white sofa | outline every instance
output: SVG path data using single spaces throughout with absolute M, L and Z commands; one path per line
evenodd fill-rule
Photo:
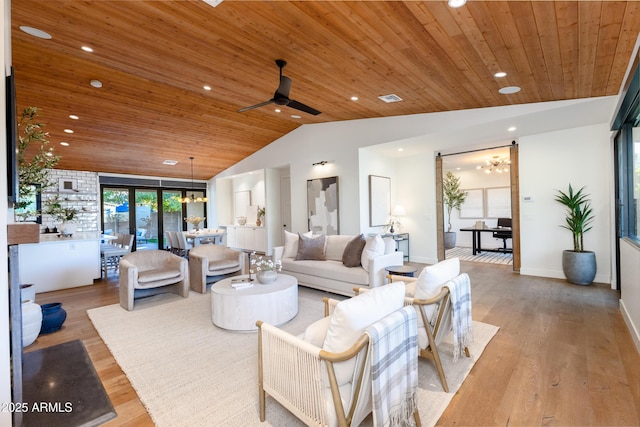
M 326 236 L 324 250 L 325 260 L 295 260 L 297 248 L 297 234 L 294 248 L 289 247 L 292 233 L 286 233 L 284 247 L 274 247 L 274 257 L 282 262 L 282 273 L 296 277 L 300 285 L 348 296 L 354 296 L 353 287 L 375 288 L 386 283 L 386 266 L 403 265 L 403 253 L 395 251 L 395 241 L 385 245 L 379 235 L 366 240 L 376 240 L 376 252 L 371 256 L 363 256 L 362 259 L 367 265 L 365 269 L 362 265 L 355 267 L 348 267 L 343 264 L 342 259 L 345 248 L 350 241 L 358 236 L 352 235 L 332 235 Z M 373 242 L 368 241 L 365 250 L 366 252 Z

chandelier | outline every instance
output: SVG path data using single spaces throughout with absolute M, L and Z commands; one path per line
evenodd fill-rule
M 186 204 L 190 203 L 207 202 L 208 199 L 206 197 L 202 197 L 200 196 L 196 197 L 194 193 L 194 182 L 193 163 L 194 157 L 190 157 L 191 165 L 191 182 L 192 192 L 191 196 L 187 195 L 183 198 L 179 199 L 181 203 L 185 203 Z
M 494 156 L 490 159 L 485 160 L 485 165 L 477 166 L 477 170 L 483 170 L 487 174 L 494 172 L 498 173 L 509 172 L 510 159 L 502 158 L 499 156 Z

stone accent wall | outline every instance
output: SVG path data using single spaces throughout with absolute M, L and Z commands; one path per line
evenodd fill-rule
M 92 172 L 53 169 L 49 171 L 50 181 L 57 182 L 63 180 L 76 182 L 75 191 L 60 191 L 58 186 L 53 186 L 42 193 L 43 210 L 45 210 L 45 201 L 58 195 L 62 201 L 63 206 L 76 208 L 79 212 L 78 216 L 75 222 L 77 225 L 77 232 L 96 232 L 100 230 L 100 203 L 98 173 Z M 43 213 L 42 218 L 41 232 L 47 227 L 51 228 L 59 226 L 59 222 L 50 215 Z

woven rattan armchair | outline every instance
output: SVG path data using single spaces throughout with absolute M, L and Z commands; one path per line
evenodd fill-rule
M 280 403 L 304 423 L 311 426 L 343 426 L 359 425 L 372 411 L 371 393 L 371 375 L 368 357 L 369 337 L 366 333 L 361 333 L 359 337 L 347 350 L 340 352 L 331 352 L 271 325 L 258 321 L 259 385 L 260 420 L 264 422 L 266 417 L 265 399 L 267 394 Z M 353 380 L 348 384 L 340 384 L 339 377 L 344 375 L 344 363 L 352 362 L 352 369 L 347 372 Z M 325 298 L 325 316 L 331 316 L 335 307 L 340 301 Z M 417 426 L 421 425 L 417 408 L 414 414 L 414 420 Z M 393 312 L 403 309 L 402 296 L 399 308 Z

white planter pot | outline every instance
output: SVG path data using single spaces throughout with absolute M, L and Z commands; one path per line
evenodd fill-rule
M 277 279 L 277 272 L 275 271 L 262 271 L 257 273 L 257 277 L 258 281 L 262 284 L 269 284 L 273 282 Z
M 41 328 L 42 320 L 42 313 L 40 305 L 30 300 L 22 301 L 22 339 L 23 347 L 26 347 L 32 344 L 38 336 Z
M 74 223 L 69 222 L 65 222 L 60 225 L 60 232 L 61 234 L 69 236 L 75 233 L 77 229 L 77 225 Z
M 24 284 L 22 285 L 21 286 L 21 301 L 23 302 L 29 300 L 33 302 L 35 302 L 35 286 L 32 284 Z

